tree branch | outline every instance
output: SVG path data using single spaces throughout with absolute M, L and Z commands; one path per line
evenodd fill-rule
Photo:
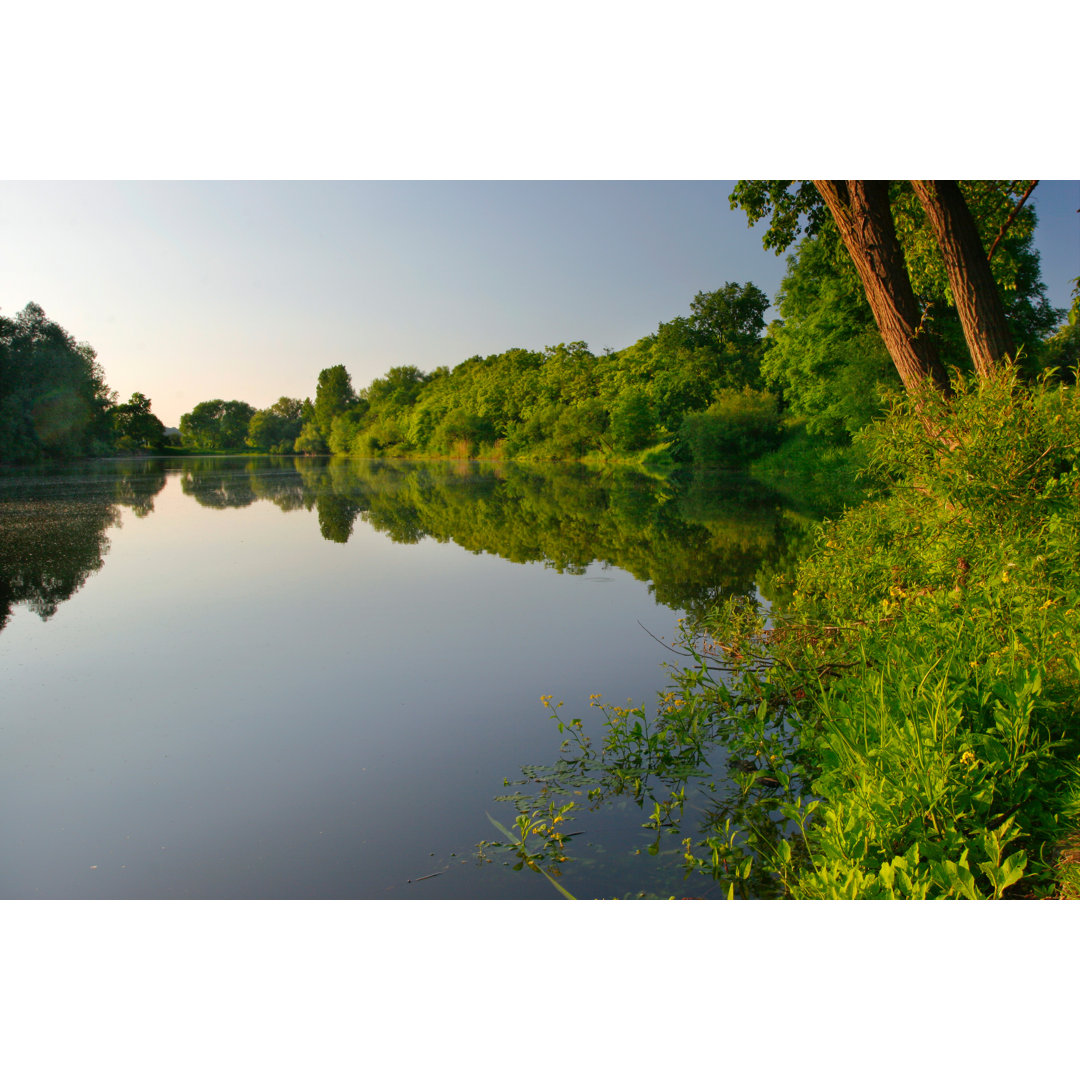
M 996 237 L 991 245 L 987 255 L 988 262 L 992 259 L 996 248 L 1017 215 L 1024 205 L 1027 199 L 1037 185 L 1039 180 L 1034 180 L 1030 184 L 1009 216 L 1003 224 Z

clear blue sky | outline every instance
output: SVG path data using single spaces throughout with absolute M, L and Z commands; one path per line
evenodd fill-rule
M 343 362 L 358 390 L 393 365 L 413 364 L 425 370 L 515 346 L 535 348 L 584 339 L 595 350 L 628 345 L 674 316 L 687 313 L 694 294 L 733 281 L 752 281 L 773 297 L 784 271 L 784 259 L 762 250 L 760 230 L 727 206 L 731 182 L 682 181 L 226 182 L 7 181 L 0 184 L 0 311 L 11 316 L 32 299 L 76 338 L 94 345 L 111 386 L 124 398 L 139 389 L 167 425 L 208 397 L 239 398 L 261 408 L 283 395 L 312 396 L 319 369 Z M 1080 182 L 1043 182 L 1035 193 L 1044 276 L 1052 302 L 1064 307 L 1080 265 Z

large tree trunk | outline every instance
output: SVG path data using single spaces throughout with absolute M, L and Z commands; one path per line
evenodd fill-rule
M 931 337 L 921 328 L 921 313 L 910 283 L 902 250 L 896 235 L 888 194 L 888 181 L 813 181 L 832 216 L 859 275 L 880 333 L 906 388 L 913 393 L 921 391 L 928 382 L 945 394 L 950 394 L 949 380 Z
M 956 181 L 911 181 L 914 189 L 927 215 L 943 257 L 951 289 L 968 348 L 979 376 L 986 377 L 999 370 L 1004 363 L 1015 356 L 1015 349 L 995 281 L 973 217 Z

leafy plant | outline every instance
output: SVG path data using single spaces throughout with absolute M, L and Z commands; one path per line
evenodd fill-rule
M 819 529 L 813 551 L 796 566 L 790 601 L 771 609 L 749 596 L 729 597 L 684 630 L 670 686 L 652 709 L 594 704 L 604 718 L 598 743 L 582 719 L 554 720 L 567 737 L 558 766 L 531 774 L 546 799 L 566 785 L 587 787 L 591 806 L 627 793 L 640 805 L 656 854 L 663 834 L 681 834 L 685 868 L 722 882 L 729 895 L 810 898 L 1000 898 L 1076 895 L 1080 824 L 1080 405 L 1074 388 L 1045 380 L 1029 389 L 1010 371 L 972 386 L 958 377 L 955 401 L 926 415 L 905 401 L 865 434 L 872 497 Z
M 500 848 L 505 846 L 518 860 L 513 869 L 518 872 L 526 866 L 543 876 L 566 899 L 576 899 L 556 878 L 562 874 L 557 863 L 565 862 L 568 858 L 563 851 L 566 837 L 555 828 L 573 808 L 573 802 L 558 809 L 551 802 L 546 815 L 539 813 L 521 813 L 515 818 L 516 835 L 488 813 L 488 819 L 506 838 L 506 844 L 499 842 L 482 842 L 478 845 L 480 858 L 484 858 L 484 847 Z M 529 841 L 532 837 L 540 840 L 541 848 L 537 851 L 530 850 Z

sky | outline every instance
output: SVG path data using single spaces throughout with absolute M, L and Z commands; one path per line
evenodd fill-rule
M 750 280 L 774 298 L 786 261 L 761 246 L 762 225 L 750 229 L 744 213 L 729 209 L 730 181 L 224 181 L 0 180 L 0 312 L 10 317 L 32 300 L 74 337 L 95 347 L 109 384 L 124 401 L 136 390 L 150 397 L 154 412 L 170 426 L 202 399 L 241 399 L 260 409 L 280 397 L 313 397 L 319 370 L 344 363 L 358 392 L 393 366 L 411 364 L 425 371 L 518 346 L 532 349 L 583 340 L 595 351 L 627 346 L 677 315 L 686 315 L 695 293 Z M 1080 181 L 1042 181 L 1033 198 L 1039 218 L 1037 238 L 1048 295 L 1055 306 L 1068 306 L 1072 280 L 1080 274 Z

